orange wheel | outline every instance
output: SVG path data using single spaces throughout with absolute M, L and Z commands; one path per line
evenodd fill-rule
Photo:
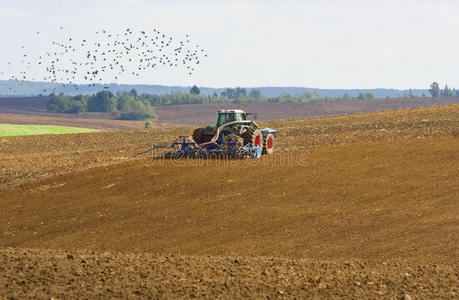
M 274 135 L 270 133 L 266 135 L 264 139 L 263 152 L 265 154 L 266 154 L 270 155 L 274 153 L 274 144 L 275 146 L 274 139 Z

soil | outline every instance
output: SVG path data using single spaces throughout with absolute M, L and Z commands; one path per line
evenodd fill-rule
M 259 258 L 241 257 L 198 256 L 104 253 L 95 252 L 17 249 L 0 250 L 0 297 L 12 299 L 63 299 L 70 298 L 111 299 L 115 298 L 130 299 L 167 299 L 171 298 L 244 299 L 250 298 L 265 299 L 342 299 L 354 298 L 377 299 L 453 299 L 458 296 L 457 281 L 458 264 L 412 264 L 400 262 L 364 262 L 355 260 L 338 262 L 257 257 Z
M 171 128 L 156 128 L 152 130 L 134 130 L 102 132 L 89 134 L 28 136 L 0 138 L 0 191 L 6 188 L 22 185 L 59 175 L 98 166 L 108 165 L 132 159 L 134 154 L 152 147 L 154 145 L 168 145 L 180 135 L 193 133 L 193 127 L 175 127 Z M 326 117 L 264 122 L 260 125 L 280 130 L 276 135 L 276 152 L 287 152 L 304 148 L 309 150 L 328 145 L 340 145 L 353 143 L 383 141 L 398 139 L 424 137 L 459 136 L 459 105 L 450 105 L 415 109 Z
M 207 125 L 215 123 L 216 111 L 220 109 L 240 109 L 257 114 L 257 120 L 262 121 L 339 115 L 390 110 L 454 104 L 459 104 L 459 98 L 401 98 L 396 99 L 352 100 L 328 101 L 319 101 L 307 103 L 259 103 L 179 105 L 155 107 L 155 110 L 159 117 L 159 122 L 155 122 L 156 127 L 163 127 L 167 124 L 198 125 Z M 92 113 L 74 114 L 50 113 L 46 111 L 47 97 L 35 98 L 14 98 L 0 99 L 0 123 L 25 124 L 48 124 L 79 127 L 85 126 L 88 128 L 105 130 L 136 129 L 144 129 L 144 122 L 110 120 L 111 115 L 106 113 Z
M 72 127 L 85 128 L 108 131 L 115 130 L 124 130 L 145 129 L 145 121 L 112 120 L 107 117 L 103 118 L 78 118 L 65 116 L 59 117 L 55 117 L 39 116 L 23 114 L 0 114 L 0 124 L 9 124 L 32 125 L 45 125 L 68 126 Z M 174 127 L 177 125 L 169 123 L 153 122 L 153 128 Z
M 13 137 L 0 140 L 0 206 L 0 298 L 203 298 L 375 298 L 452 299 L 458 297 L 459 220 L 458 215 L 459 187 L 457 183 L 459 164 L 459 104 L 416 109 L 270 122 L 263 124 L 279 130 L 276 139 L 276 154 L 256 160 L 154 160 L 149 155 L 133 158 L 132 154 L 154 144 L 168 144 L 175 136 L 192 131 L 192 127 L 129 131 L 116 131 L 74 135 Z
M 382 111 L 443 105 L 454 104 L 459 104 L 459 98 L 414 98 L 408 99 L 405 98 L 401 99 L 385 99 L 363 100 L 321 101 L 306 103 L 273 103 L 225 104 L 186 105 L 168 106 L 163 106 L 155 108 L 161 122 L 193 125 L 198 124 L 203 125 L 214 124 L 216 119 L 216 111 L 222 109 L 239 109 L 257 114 L 257 120 L 262 121 L 316 117 Z
M 0 224 L 4 229 L 0 245 L 11 247 L 29 247 L 153 252 L 154 253 L 283 256 L 294 258 L 337 259 L 388 259 L 393 258 L 449 261 L 458 255 L 457 216 L 454 212 L 459 198 L 459 187 L 456 183 L 459 166 L 459 140 L 456 136 L 424 139 L 415 139 L 321 147 L 311 151 L 291 151 L 258 160 L 233 160 L 229 161 L 207 160 L 155 160 L 145 158 L 68 174 L 20 188 L 9 189 L 0 195 Z

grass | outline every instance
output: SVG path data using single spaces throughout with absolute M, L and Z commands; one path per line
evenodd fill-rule
M 62 126 L 40 125 L 24 125 L 4 124 L 0 124 L 0 137 L 7 136 L 20 136 L 31 135 L 54 134 L 60 134 L 83 133 L 94 132 L 99 130 L 88 129 L 84 128 L 78 128 Z

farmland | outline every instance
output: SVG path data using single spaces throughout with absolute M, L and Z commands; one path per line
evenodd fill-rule
M 459 104 L 459 98 L 404 98 L 398 99 L 348 100 L 324 101 L 314 101 L 307 103 L 295 103 L 291 102 L 281 103 L 271 103 L 203 104 L 175 105 L 154 107 L 160 121 L 155 122 L 155 127 L 166 127 L 181 125 L 212 124 L 215 120 L 215 112 L 220 109 L 231 109 L 235 108 L 256 113 L 259 121 L 270 121 L 282 119 L 291 119 L 349 114 L 357 113 L 372 112 L 453 104 Z M 103 130 L 109 130 L 140 129 L 144 128 L 144 122 L 138 121 L 128 121 L 112 120 L 109 113 L 87 113 L 75 114 L 51 113 L 46 111 L 47 97 L 18 98 L 0 99 L 0 123 L 73 126 Z
M 180 134 L 192 132 L 193 127 L 166 127 L 149 130 L 106 131 L 85 134 L 8 137 L 0 139 L 0 226 L 2 230 L 0 237 L 0 296 L 22 298 L 76 297 L 103 298 L 171 297 L 240 298 L 260 296 L 274 298 L 335 298 L 352 297 L 375 298 L 399 298 L 406 294 L 419 298 L 456 298 L 458 294 L 457 277 L 459 247 L 457 214 L 459 155 L 459 104 L 433 107 L 287 120 L 266 120 L 262 125 L 278 129 L 275 155 L 257 160 L 224 161 L 212 160 L 152 160 L 149 156 L 133 158 L 133 154 L 156 144 L 167 144 Z M 47 285 L 51 277 L 55 285 Z

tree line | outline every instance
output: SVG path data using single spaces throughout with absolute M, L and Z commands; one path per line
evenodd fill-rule
M 361 100 L 366 100 L 375 99 L 374 95 L 370 92 L 361 93 L 357 96 L 351 96 L 347 93 L 340 97 L 321 97 L 318 91 L 310 92 L 305 92 L 298 96 L 293 96 L 289 94 L 282 94 L 278 96 L 266 97 L 257 89 L 248 89 L 239 87 L 233 88 L 227 88 L 218 94 L 206 95 L 201 94 L 199 87 L 195 85 L 187 92 L 177 92 L 163 95 L 145 94 L 139 95 L 135 89 L 128 92 L 117 92 L 115 95 L 108 91 L 102 91 L 92 95 L 87 95 L 67 96 L 62 93 L 58 95 L 51 94 L 47 105 L 48 111 L 53 112 L 68 113 L 97 112 L 102 112 L 111 113 L 116 119 L 133 120 L 157 119 L 154 109 L 155 106 L 194 104 L 225 103 L 303 103 L 315 101 L 352 100 L 356 99 Z M 447 84 L 444 89 L 440 89 L 439 84 L 435 82 L 431 84 L 429 91 L 432 97 L 454 97 L 459 96 L 455 89 L 449 88 Z M 417 97 L 411 91 L 407 94 L 400 97 L 411 98 Z
M 202 95 L 198 86 L 193 86 L 188 93 L 178 92 L 163 95 L 145 94 L 139 95 L 135 89 L 128 92 L 117 92 L 115 95 L 108 91 L 102 91 L 92 95 L 85 95 L 69 96 L 62 93 L 58 95 L 50 94 L 46 109 L 51 112 L 68 113 L 76 114 L 86 112 L 100 112 L 111 113 L 115 118 L 125 120 L 139 120 L 150 119 L 157 120 L 157 116 L 154 111 L 155 106 L 181 105 L 192 104 L 227 103 L 231 104 L 244 103 L 304 103 L 314 101 L 330 101 L 334 100 L 371 99 L 375 98 L 371 92 L 361 93 L 356 97 L 352 97 L 346 94 L 339 98 L 321 97 L 318 91 L 312 93 L 306 92 L 299 96 L 293 96 L 289 94 L 283 94 L 278 96 L 268 97 L 264 97 L 260 90 L 254 89 L 249 90 L 240 87 L 234 88 L 227 88 L 219 94 L 215 93 L 212 95 Z
M 454 89 L 450 88 L 447 84 L 445 85 L 444 89 L 441 89 L 439 83 L 437 82 L 433 82 L 430 86 L 429 92 L 433 98 L 442 97 L 459 97 L 459 93 Z
M 58 95 L 52 94 L 50 96 L 47 105 L 47 110 L 51 112 L 68 113 L 78 114 L 84 112 L 100 112 L 111 113 L 114 118 L 124 120 L 140 120 L 151 119 L 156 120 L 157 116 L 150 102 L 142 96 L 139 96 L 135 90 L 131 90 L 130 92 L 119 92 L 115 95 L 108 91 L 103 91 L 91 96 L 87 95 L 67 96 L 62 93 Z
M 221 103 L 282 103 L 286 102 L 303 103 L 314 101 L 338 100 L 365 99 L 375 99 L 374 95 L 370 92 L 365 93 L 361 93 L 356 97 L 352 97 L 346 93 L 343 97 L 334 98 L 330 97 L 321 97 L 318 91 L 313 92 L 315 93 L 306 92 L 299 96 L 293 96 L 289 94 L 282 94 L 278 96 L 268 97 L 263 96 L 260 90 L 256 89 L 248 89 L 239 87 L 233 88 L 227 88 L 219 94 L 215 93 L 211 95 L 202 95 L 199 88 L 197 86 L 193 86 L 188 93 L 179 92 L 162 95 L 143 94 L 142 97 L 150 102 L 152 106 L 180 105 L 187 104 L 198 104 Z

